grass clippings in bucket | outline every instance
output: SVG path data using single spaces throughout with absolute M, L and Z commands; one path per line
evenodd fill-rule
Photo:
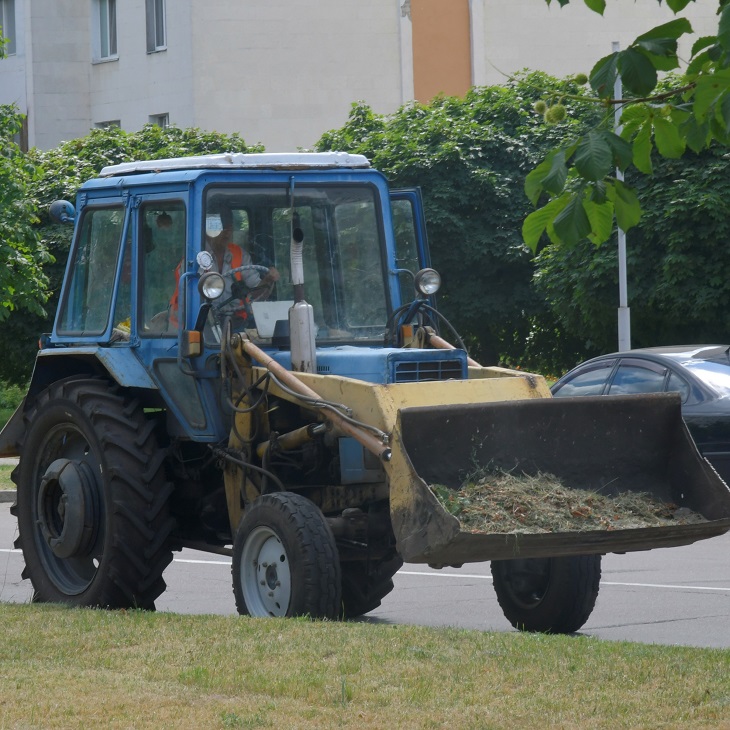
M 644 492 L 626 492 L 616 495 L 601 494 L 595 491 L 567 488 L 553 475 L 540 473 L 534 476 L 501 472 L 479 474 L 468 478 L 457 491 L 441 485 L 431 485 L 432 491 L 448 512 L 458 518 L 464 531 L 479 533 L 544 533 L 601 530 L 610 530 L 683 525 L 706 521 L 701 515 L 686 508 L 680 508 L 675 504 L 661 501 Z

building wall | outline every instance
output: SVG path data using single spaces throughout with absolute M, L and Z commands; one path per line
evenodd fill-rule
M 29 145 L 44 148 L 55 146 L 59 141 L 77 137 L 79 129 L 88 129 L 90 103 L 89 82 L 89 39 L 88 4 L 68 0 L 25 0 L 25 16 L 30 28 L 30 36 L 25 39 L 33 42 L 26 45 L 29 133 Z
M 580 72 L 588 74 L 596 61 L 612 52 L 612 41 L 618 41 L 621 48 L 626 48 L 639 35 L 676 17 L 664 1 L 661 5 L 654 0 L 608 0 L 603 17 L 591 12 L 581 0 L 573 0 L 562 9 L 556 0 L 549 7 L 544 0 L 471 0 L 473 6 L 480 6 L 481 25 L 474 33 L 484 39 L 483 54 L 475 71 L 475 84 L 502 84 L 506 76 L 524 68 L 539 69 L 559 77 Z M 680 15 L 689 19 L 698 37 L 717 32 L 717 0 L 696 0 Z M 680 42 L 680 54 L 689 57 L 690 42 Z
M 16 0 L 17 55 L 0 60 L 0 103 L 14 102 L 28 114 L 28 143 L 47 149 L 66 139 L 83 136 L 97 123 L 119 120 L 124 130 L 139 130 L 153 115 L 168 114 L 171 124 L 241 134 L 248 143 L 262 142 L 270 152 L 312 146 L 326 130 L 343 125 L 353 102 L 363 100 L 380 113 L 390 113 L 412 98 L 427 102 L 435 93 L 462 94 L 469 85 L 499 84 L 520 68 L 538 68 L 559 76 L 591 69 L 596 60 L 610 53 L 613 40 L 626 47 L 637 35 L 674 17 L 665 4 L 650 0 L 609 0 L 603 19 L 577 0 L 562 9 L 556 0 L 548 7 L 543 0 L 270 0 L 167 0 L 167 50 L 147 54 L 144 0 L 117 1 L 118 59 L 92 63 L 94 31 L 91 0 Z M 697 0 L 685 12 L 700 36 L 716 30 L 716 0 Z M 687 41 L 680 50 L 688 56 Z
M 145 0 L 126 0 L 117 4 L 117 37 L 118 59 L 96 62 L 90 65 L 90 81 L 91 103 L 89 126 L 111 121 L 119 121 L 124 130 L 138 130 L 154 116 L 168 114 L 171 123 L 181 127 L 192 126 L 194 121 L 192 88 L 194 84 L 191 24 L 191 0 L 167 0 L 167 50 L 147 53 Z M 92 51 L 89 45 L 87 52 L 90 60 Z M 195 3 L 204 6 L 209 3 Z
M 346 120 L 353 102 L 364 99 L 379 113 L 393 112 L 403 101 L 400 76 L 399 0 L 248 0 L 244 4 L 224 0 L 209 0 L 193 4 L 194 123 L 198 126 L 223 132 L 239 131 L 249 143 L 262 142 L 271 152 L 312 146 L 327 129 L 341 126 Z

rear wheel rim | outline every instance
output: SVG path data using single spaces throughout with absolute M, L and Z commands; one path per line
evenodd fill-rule
M 266 526 L 259 526 L 252 530 L 245 540 L 241 560 L 241 584 L 245 603 L 252 616 L 286 616 L 289 608 L 292 593 L 290 564 L 285 547 L 274 530 Z
M 504 586 L 516 606 L 525 609 L 533 609 L 542 602 L 549 588 L 551 575 L 550 564 L 550 559 L 510 560 L 511 565 L 504 582 Z
M 73 423 L 60 424 L 49 431 L 37 453 L 37 462 L 34 469 L 33 510 L 35 517 L 34 538 L 47 575 L 56 588 L 66 595 L 78 595 L 86 591 L 93 581 L 103 558 L 104 548 L 106 507 L 103 493 L 101 464 L 85 435 Z M 81 527 L 68 521 L 79 519 L 66 512 L 64 502 L 69 496 L 67 486 L 54 476 L 54 467 L 60 460 L 83 476 L 85 504 L 95 528 L 94 533 L 78 539 L 68 537 L 69 532 L 78 533 Z M 65 539 L 68 555 L 62 558 Z

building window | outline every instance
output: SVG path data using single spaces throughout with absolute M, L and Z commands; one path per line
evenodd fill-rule
M 120 128 L 121 124 L 120 120 L 107 120 L 109 121 L 96 122 L 94 126 L 98 129 Z
M 153 124 L 159 127 L 164 129 L 169 127 L 169 113 L 164 114 L 150 115 L 149 118 L 149 123 Z
M 15 0 L 0 0 L 0 33 L 6 42 L 4 49 L 6 55 L 16 55 L 16 39 L 15 16 Z
M 117 33 L 116 10 L 116 0 L 95 0 L 95 7 L 98 21 L 96 25 L 98 34 L 98 41 L 96 50 L 97 59 L 102 60 L 109 59 L 117 57 Z
M 147 52 L 152 53 L 166 49 L 166 27 L 165 0 L 146 0 L 146 22 L 147 44 Z

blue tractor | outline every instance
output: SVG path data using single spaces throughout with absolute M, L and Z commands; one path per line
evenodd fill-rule
M 491 559 L 499 602 L 512 624 L 527 630 L 573 632 L 585 622 L 597 598 L 601 553 L 683 544 L 724 532 L 730 527 L 730 493 L 695 451 L 673 398 L 553 401 L 542 377 L 475 363 L 435 305 L 440 276 L 431 267 L 418 190 L 390 191 L 386 179 L 361 156 L 342 153 L 281 154 L 225 154 L 114 165 L 81 187 L 75 206 L 59 200 L 51 213 L 74 224 L 74 237 L 53 331 L 43 336 L 27 397 L 0 436 L 0 454 L 20 456 L 16 472 L 19 543 L 37 600 L 87 606 L 151 608 L 165 587 L 163 576 L 175 550 L 188 547 L 232 556 L 233 595 L 239 612 L 259 616 L 354 617 L 374 609 L 393 587 L 393 576 L 404 561 L 443 566 Z M 471 534 L 439 502 L 433 484 L 455 489 L 474 464 L 533 472 L 546 469 L 582 487 L 644 489 L 702 512 L 702 524 L 682 527 L 539 535 Z

